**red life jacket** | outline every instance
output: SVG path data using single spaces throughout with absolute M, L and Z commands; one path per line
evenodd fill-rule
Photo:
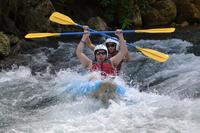
M 117 70 L 115 67 L 114 69 L 110 61 L 110 60 L 107 60 L 101 63 L 95 62 L 92 64 L 92 68 L 91 71 L 101 71 L 101 75 L 104 76 L 110 75 L 115 76 L 118 74 L 117 71 Z

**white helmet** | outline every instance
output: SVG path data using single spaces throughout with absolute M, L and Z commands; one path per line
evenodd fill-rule
M 115 43 L 116 45 L 116 50 L 119 50 L 119 42 L 117 41 L 118 39 L 114 37 L 110 38 L 107 38 L 104 44 L 106 45 L 106 43 Z
M 108 56 L 108 50 L 106 46 L 102 44 L 95 46 L 94 50 L 94 54 L 97 50 L 105 50 L 106 52 L 107 58 Z

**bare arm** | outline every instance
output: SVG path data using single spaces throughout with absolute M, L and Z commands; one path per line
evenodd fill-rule
M 91 41 L 89 37 L 88 37 L 86 41 L 87 46 L 93 51 L 95 47 L 95 46 Z
M 123 61 L 127 62 L 125 61 L 129 61 L 133 60 L 133 57 L 130 56 L 127 46 L 126 47 L 126 52 L 125 56 L 123 60 Z M 126 45 L 126 40 L 125 43 Z
M 83 53 L 83 49 L 87 39 L 89 36 L 89 31 L 88 33 L 87 29 L 84 29 L 85 34 L 83 34 L 82 38 L 78 45 L 76 50 L 76 54 L 81 63 L 85 68 L 89 69 L 92 65 L 92 60 L 91 60 Z
M 116 55 L 111 58 L 110 57 L 111 62 L 114 67 L 117 67 L 119 63 L 123 60 L 125 55 L 127 54 L 127 50 L 128 50 L 126 46 L 125 45 L 126 41 L 124 39 L 123 34 L 121 29 L 117 29 L 115 33 L 116 35 L 117 37 L 118 35 L 120 46 L 120 51 L 116 54 L 118 55 Z
M 85 41 L 85 44 L 93 51 L 95 47 L 95 46 L 91 41 L 89 36 L 88 36 Z M 88 31 L 88 28 L 90 27 L 86 26 L 83 26 L 84 31 Z

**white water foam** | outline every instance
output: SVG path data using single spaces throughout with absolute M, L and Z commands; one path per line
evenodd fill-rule
M 28 112 L 17 112 L 16 110 L 11 111 L 10 116 L 17 119 L 24 115 L 23 121 L 17 121 L 8 127 L 2 130 L 4 132 L 19 132 L 23 133 L 27 132 L 40 133 L 53 133 L 57 132 L 78 133 L 82 132 L 87 133 L 103 133 L 115 133 L 150 132 L 161 133 L 176 132 L 187 133 L 189 132 L 198 133 L 200 129 L 200 117 L 199 113 L 200 109 L 200 101 L 195 99 L 195 101 L 188 99 L 182 100 L 178 100 L 165 96 L 158 95 L 151 93 L 142 93 L 138 92 L 135 88 L 131 87 L 127 87 L 127 93 L 125 97 L 118 103 L 111 101 L 111 105 L 106 109 L 100 102 L 93 99 L 87 98 L 76 99 L 75 101 L 65 101 L 39 109 L 33 110 L 26 110 Z M 70 81 L 78 79 L 86 80 L 87 76 L 81 75 L 69 69 L 70 70 L 63 70 L 57 73 L 57 76 L 48 81 L 54 84 L 49 90 L 55 90 L 54 86 L 55 87 L 61 86 Z M 41 80 L 41 78 L 32 75 L 30 76 L 39 82 L 46 82 Z M 15 79 L 21 79 L 21 76 L 16 75 Z M 17 118 L 11 115 L 13 114 L 18 116 Z M 22 70 L 27 70 L 27 67 Z M 13 73 L 17 74 L 17 71 Z M 37 89 L 36 87 L 31 89 Z M 33 92 L 32 95 L 36 95 Z
M 1 93 L 0 104 L 0 111 L 1 127 L 0 132 L 11 133 L 25 133 L 29 132 L 34 133 L 199 133 L 200 129 L 200 99 L 188 99 L 186 98 L 182 100 L 173 98 L 169 96 L 159 95 L 152 93 L 138 92 L 137 87 L 127 86 L 126 84 L 127 91 L 126 95 L 117 103 L 112 100 L 109 107 L 103 106 L 100 101 L 85 97 L 80 98 L 73 100 L 66 98 L 59 102 L 51 103 L 40 108 L 25 108 L 24 103 L 27 107 L 31 102 L 31 104 L 39 102 L 44 97 L 50 97 L 62 93 L 66 84 L 74 80 L 86 81 L 89 75 L 82 75 L 70 69 L 59 71 L 55 76 L 47 73 L 32 75 L 28 67 L 21 67 L 13 70 L 0 72 L 0 89 Z M 162 69 L 151 76 L 148 80 L 157 79 L 161 77 L 170 77 L 170 79 L 164 81 L 157 87 L 164 90 L 170 89 L 170 87 L 175 88 L 175 90 L 182 85 L 187 86 L 189 81 L 193 85 L 198 82 L 199 65 L 199 58 L 191 54 L 185 55 L 177 54 L 173 54 L 168 62 L 162 65 Z M 116 82 L 125 86 L 125 81 L 122 79 L 116 79 Z M 156 64 L 150 64 L 154 67 L 159 66 Z M 174 74 L 178 76 L 172 77 L 168 76 Z

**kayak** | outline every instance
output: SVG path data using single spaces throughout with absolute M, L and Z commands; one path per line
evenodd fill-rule
M 112 82 L 96 80 L 97 81 L 80 81 L 76 80 L 78 81 L 74 81 L 66 85 L 65 89 L 65 93 L 66 92 L 74 96 L 87 96 L 93 94 L 102 95 L 102 93 L 106 93 L 110 94 L 111 92 L 119 96 L 120 96 L 124 95 L 126 91 L 125 87 L 116 84 Z M 101 94 L 96 94 L 99 93 Z

